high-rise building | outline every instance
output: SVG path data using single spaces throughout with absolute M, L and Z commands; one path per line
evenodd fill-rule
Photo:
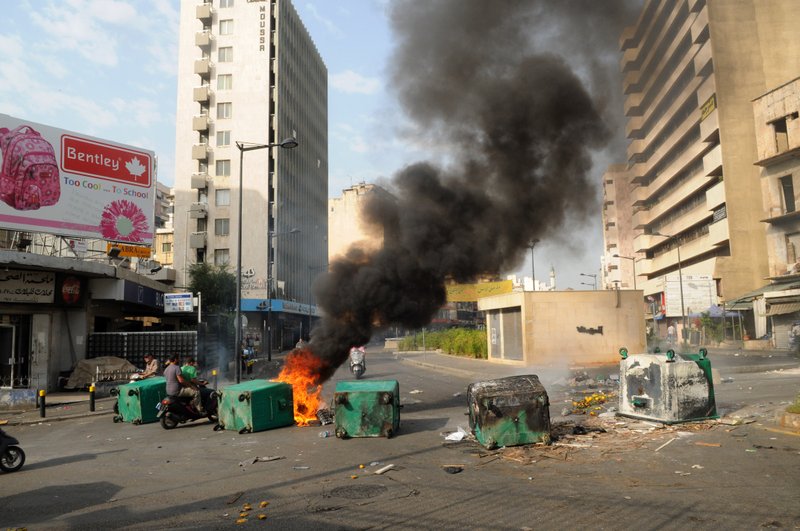
M 228 266 L 235 273 L 239 230 L 242 234 L 242 310 L 248 321 L 247 336 L 261 336 L 268 308 L 272 313 L 274 346 L 282 346 L 296 336 L 311 312 L 310 266 L 327 261 L 327 68 L 290 0 L 182 0 L 181 5 L 176 133 L 174 266 L 178 272 L 178 285 L 187 285 L 187 271 L 198 261 Z M 236 143 L 275 144 L 293 136 L 300 145 L 294 149 L 270 148 L 241 152 Z M 240 174 L 243 194 L 242 228 L 238 226 Z
M 635 25 L 626 29 L 621 37 L 624 107 L 627 118 L 629 200 L 616 203 L 617 217 L 631 219 L 632 251 L 645 257 L 636 262 L 637 282 L 649 300 L 660 300 L 668 318 L 680 318 L 683 312 L 704 310 L 705 301 L 688 304 L 691 293 L 686 279 L 711 281 L 718 300 L 729 300 L 764 285 L 769 274 L 761 192 L 753 119 L 752 99 L 796 77 L 800 69 L 800 37 L 795 20 L 797 0 L 647 0 Z M 606 267 L 623 260 L 612 255 L 627 255 L 621 246 L 626 237 L 606 234 Z M 678 291 L 666 287 L 681 278 L 680 305 L 664 300 L 665 294 L 675 298 Z

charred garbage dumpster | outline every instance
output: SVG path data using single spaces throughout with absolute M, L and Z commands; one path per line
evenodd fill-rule
M 111 392 L 117 395 L 117 413 L 113 418 L 114 422 L 130 422 L 134 424 L 140 424 L 153 422 L 157 421 L 157 406 L 166 396 L 166 381 L 164 377 L 153 377 L 121 385 Z
M 400 406 L 399 385 L 397 380 L 373 381 L 360 381 L 343 381 L 337 383 L 333 399 L 335 426 L 335 435 L 340 438 L 361 437 L 385 437 L 390 438 L 398 432 L 400 421 Z
M 548 395 L 536 375 L 521 375 L 472 383 L 468 386 L 467 397 L 469 408 L 469 425 L 478 442 L 489 449 L 505 446 L 513 446 L 534 443 L 550 443 L 551 432 Z
M 620 370 L 619 415 L 668 423 L 674 423 L 719 418 L 716 409 L 711 365 L 706 349 L 701 348 L 698 353 L 677 354 L 672 350 L 662 353 L 629 355 L 625 348 L 619 350 L 621 355 Z
M 294 424 L 293 391 L 292 386 L 286 383 L 261 380 L 254 380 L 225 387 L 220 392 L 219 415 L 219 427 L 241 433 L 255 432 L 287 426 Z

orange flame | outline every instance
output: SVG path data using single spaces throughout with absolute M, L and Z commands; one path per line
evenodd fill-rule
M 276 380 L 282 382 L 291 384 L 293 389 L 294 416 L 297 426 L 308 426 L 310 422 L 317 420 L 317 412 L 319 408 L 322 385 L 317 383 L 319 379 L 320 370 L 325 364 L 309 350 L 296 349 L 286 356 L 284 366 Z

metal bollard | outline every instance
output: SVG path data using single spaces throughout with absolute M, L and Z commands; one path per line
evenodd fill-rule
M 38 391 L 39 397 L 39 404 L 40 416 L 41 418 L 45 418 L 45 413 L 46 401 L 45 397 L 46 395 L 46 391 L 42 389 Z
M 216 389 L 217 387 L 217 371 L 216 369 L 212 369 L 213 383 L 213 388 Z
M 94 385 L 90 385 L 89 390 L 89 408 L 90 412 L 94 412 L 95 410 L 95 387 Z

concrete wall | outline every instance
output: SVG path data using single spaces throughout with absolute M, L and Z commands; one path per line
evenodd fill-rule
M 491 355 L 489 360 L 524 365 L 546 365 L 550 366 L 601 363 L 618 361 L 618 349 L 624 346 L 632 353 L 646 351 L 645 324 L 641 290 L 604 290 L 597 291 L 518 292 L 481 299 L 478 303 L 480 310 L 487 312 L 487 335 L 490 353 L 496 352 L 491 343 L 494 337 L 497 342 L 505 341 L 501 330 L 492 331 L 490 323 L 505 309 L 521 308 L 523 361 L 518 362 Z

